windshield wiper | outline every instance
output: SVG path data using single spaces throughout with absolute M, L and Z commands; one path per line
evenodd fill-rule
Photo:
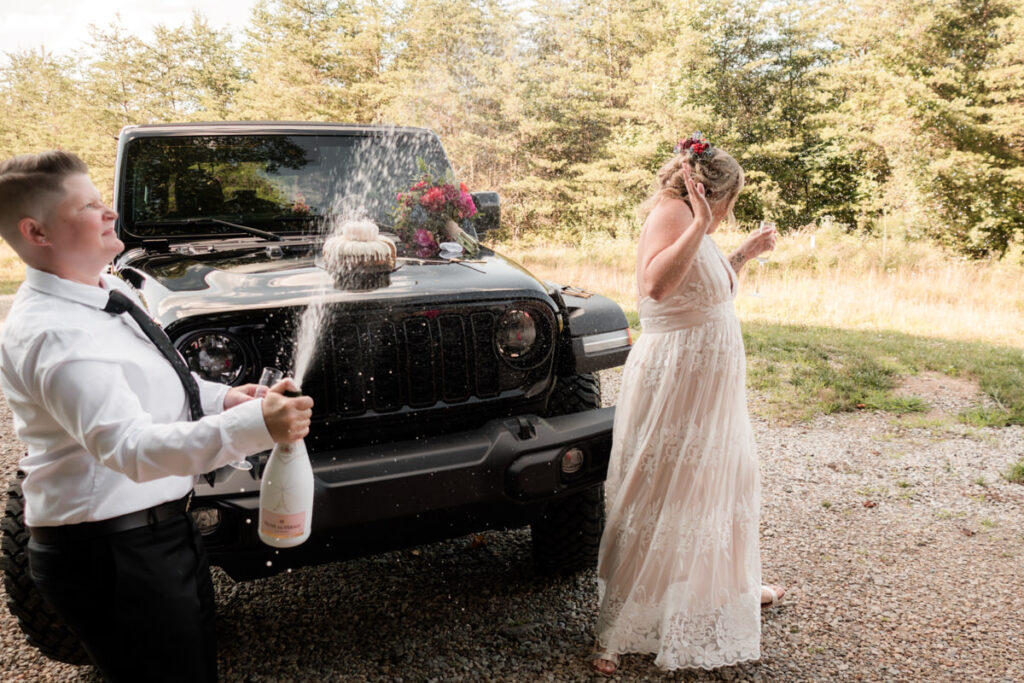
M 275 215 L 269 220 L 284 222 L 304 222 L 324 220 L 326 217 L 319 214 L 293 215 Z
M 136 225 L 140 227 L 155 227 L 168 224 L 179 225 L 202 225 L 213 224 L 227 226 L 272 241 L 284 241 L 284 237 L 278 234 L 249 226 L 239 224 L 216 218 L 208 217 L 175 219 L 162 221 L 140 221 Z
M 333 225 L 339 222 L 341 217 L 337 214 L 310 214 L 306 215 L 279 215 L 273 216 L 271 220 L 285 222 L 319 222 Z M 381 232 L 393 233 L 394 229 L 392 225 L 385 220 L 373 218 L 364 218 L 377 224 Z

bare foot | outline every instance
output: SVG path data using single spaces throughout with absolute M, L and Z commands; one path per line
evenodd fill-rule
M 763 585 L 761 589 L 761 603 L 762 607 L 771 607 L 778 603 L 785 594 L 786 592 L 785 588 L 777 585 Z
M 611 676 L 617 671 L 619 663 L 619 658 L 618 654 L 597 651 L 591 656 L 593 669 L 598 673 L 605 676 Z

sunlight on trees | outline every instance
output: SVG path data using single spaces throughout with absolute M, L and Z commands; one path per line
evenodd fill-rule
M 0 156 L 60 146 L 78 152 L 94 168 L 102 190 L 111 190 L 115 136 L 123 125 L 157 122 L 242 119 L 319 120 L 425 126 L 440 134 L 462 179 L 474 188 L 501 192 L 507 235 L 537 234 L 572 243 L 587 235 L 628 236 L 639 230 L 634 209 L 649 194 L 654 171 L 666 160 L 677 138 L 698 128 L 741 160 L 749 179 L 736 213 L 747 225 L 768 214 L 785 230 L 822 222 L 870 232 L 884 216 L 896 216 L 924 236 L 971 257 L 998 256 L 1024 238 L 1024 7 L 1011 0 L 706 0 L 635 0 L 626 3 L 601 0 L 262 0 L 238 38 L 212 28 L 199 12 L 180 27 L 158 27 L 147 43 L 115 23 L 92 28 L 89 53 L 61 59 L 40 51 L 13 53 L 0 71 Z

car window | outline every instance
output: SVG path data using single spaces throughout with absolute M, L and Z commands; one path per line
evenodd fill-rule
M 341 134 L 337 135 L 231 135 L 163 137 L 139 137 L 126 146 L 122 216 L 124 230 L 140 236 L 184 236 L 217 231 L 195 219 L 215 218 L 280 232 L 308 231 L 317 218 L 338 214 L 367 216 L 387 226 L 397 193 L 407 189 L 425 165 L 434 176 L 450 173 L 450 166 L 439 141 L 434 135 L 410 133 Z

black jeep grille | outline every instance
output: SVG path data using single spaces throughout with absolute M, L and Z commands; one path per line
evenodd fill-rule
M 352 311 L 340 308 L 333 310 L 302 388 L 315 399 L 314 419 L 351 418 L 370 413 L 416 413 L 466 402 L 478 403 L 501 398 L 514 400 L 549 375 L 552 363 L 555 322 L 550 309 L 538 303 L 518 302 L 514 306 L 530 310 L 539 326 L 538 342 L 544 347 L 527 369 L 515 367 L 498 356 L 494 342 L 495 325 L 501 314 L 513 304 L 487 304 L 451 310 Z M 261 364 L 291 366 L 291 331 L 268 326 L 254 336 Z
M 367 410 L 387 412 L 406 406 L 417 408 L 429 407 L 440 401 L 451 403 L 463 402 L 472 396 L 486 398 L 498 395 L 500 384 L 498 359 L 492 350 L 494 313 L 478 313 L 468 317 L 451 314 L 437 316 L 434 321 L 422 316 L 413 316 L 397 322 L 389 320 L 359 324 L 343 321 L 333 326 L 333 351 L 328 359 L 321 358 L 318 369 L 327 377 L 334 377 L 336 413 L 343 415 L 360 414 Z

